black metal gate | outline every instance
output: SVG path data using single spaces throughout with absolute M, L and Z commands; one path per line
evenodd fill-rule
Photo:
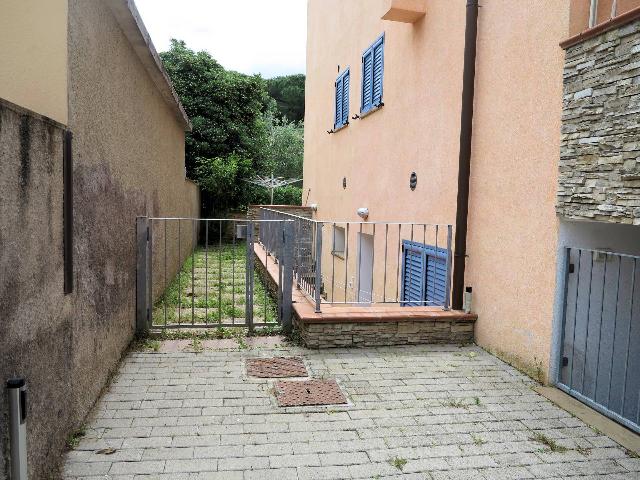
M 562 349 L 559 379 L 559 387 L 571 395 L 635 431 L 640 432 L 640 348 L 640 271 L 637 267 L 639 257 L 585 249 L 568 248 L 565 254 L 567 258 L 562 333 Z
M 291 330 L 293 269 L 292 264 L 293 238 L 293 222 L 288 220 L 208 219 L 184 218 L 156 218 L 138 217 L 137 222 L 137 330 L 198 328 L 245 327 L 249 329 L 281 326 L 286 331 Z M 256 244 L 264 242 L 274 243 L 283 254 L 277 258 L 267 255 L 257 260 Z M 272 273 L 277 269 L 277 276 Z

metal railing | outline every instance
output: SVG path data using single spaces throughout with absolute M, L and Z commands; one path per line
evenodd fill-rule
M 137 303 L 138 331 L 155 327 L 164 329 L 222 327 L 271 327 L 280 324 L 285 330 L 291 328 L 291 259 L 285 254 L 292 241 L 292 222 L 285 219 L 266 220 L 177 218 L 153 218 L 139 217 L 137 221 L 138 252 L 137 279 Z M 262 259 L 263 270 L 256 264 L 254 246 L 260 230 L 272 237 L 271 249 L 281 252 L 278 270 L 280 281 L 278 285 L 272 285 L 269 279 L 270 258 Z
M 351 305 L 396 304 L 407 306 L 431 306 L 449 309 L 450 305 L 452 245 L 452 225 L 395 222 L 319 221 L 263 207 L 260 211 L 260 220 L 290 219 L 294 221 L 293 256 L 294 279 L 297 287 L 305 293 L 315 305 L 316 312 L 320 312 L 323 304 L 347 304 Z M 261 237 L 261 242 L 266 250 L 277 259 L 281 255 L 271 233 L 265 232 Z

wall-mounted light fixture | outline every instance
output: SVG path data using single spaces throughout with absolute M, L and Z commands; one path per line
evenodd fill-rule
M 362 207 L 357 210 L 358 217 L 359 216 L 365 220 L 367 220 L 367 219 L 369 215 L 369 209 L 366 207 Z

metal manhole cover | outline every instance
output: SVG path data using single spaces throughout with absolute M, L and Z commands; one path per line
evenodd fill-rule
M 276 357 L 274 358 L 255 358 L 247 359 L 247 374 L 250 376 L 265 378 L 307 377 L 308 373 L 301 357 Z
M 349 403 L 335 380 L 309 380 L 307 381 L 282 381 L 277 383 L 276 388 L 276 398 L 279 406 L 283 407 L 294 406 L 309 406 L 326 405 L 345 404 Z

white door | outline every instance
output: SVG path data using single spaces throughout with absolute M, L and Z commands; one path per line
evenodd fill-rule
M 372 294 L 373 286 L 374 239 L 372 235 L 360 233 L 358 235 L 358 288 L 357 303 L 371 303 L 373 296 Z

